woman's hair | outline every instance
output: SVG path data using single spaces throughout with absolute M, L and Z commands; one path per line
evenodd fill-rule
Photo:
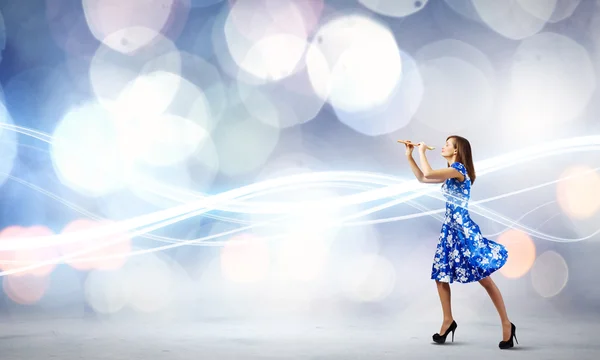
M 474 167 L 471 147 L 469 142 L 466 138 L 456 135 L 452 135 L 447 138 L 446 142 L 450 139 L 454 139 L 454 146 L 457 151 L 456 161 L 462 163 L 466 169 L 472 184 L 475 182 L 476 176 Z

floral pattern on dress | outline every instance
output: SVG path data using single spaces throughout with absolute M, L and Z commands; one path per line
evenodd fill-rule
M 445 216 L 433 261 L 431 279 L 451 283 L 455 282 L 468 283 L 481 280 L 499 269 L 507 262 L 508 252 L 504 246 L 482 236 L 479 227 L 470 217 L 468 210 L 471 188 L 471 181 L 464 165 L 456 161 L 451 166 L 460 172 L 466 179 L 462 182 L 455 178 L 447 179 L 442 186 L 442 192 L 446 200 L 446 209 Z

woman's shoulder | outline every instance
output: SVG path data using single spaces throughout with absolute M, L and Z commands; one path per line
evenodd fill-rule
M 455 162 L 450 165 L 451 167 L 456 169 L 462 173 L 467 171 L 465 165 L 460 162 Z
M 451 164 L 451 167 L 457 170 L 464 178 L 464 179 L 458 182 L 462 183 L 465 183 L 470 180 L 467 169 L 466 169 L 465 165 L 460 162 L 453 162 L 455 163 Z

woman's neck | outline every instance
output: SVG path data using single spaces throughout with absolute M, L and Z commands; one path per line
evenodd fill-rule
M 456 158 L 457 158 L 455 154 L 454 156 L 453 156 L 450 158 L 446 158 L 448 163 L 448 167 L 449 166 L 454 163 L 456 162 Z

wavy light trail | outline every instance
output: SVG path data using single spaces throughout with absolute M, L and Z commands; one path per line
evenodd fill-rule
M 384 174 L 355 172 L 324 172 L 300 174 L 267 180 L 214 195 L 208 195 L 170 187 L 163 188 L 161 192 L 154 188 L 144 189 L 173 200 L 192 199 L 174 207 L 88 230 L 50 236 L 4 239 L 0 243 L 0 251 L 32 250 L 47 247 L 55 247 L 91 239 L 104 239 L 120 233 L 128 233 L 133 237 L 138 236 L 170 244 L 133 252 L 94 258 L 81 258 L 76 261 L 90 261 L 138 255 L 188 245 L 221 245 L 226 242 L 209 242 L 209 240 L 261 227 L 277 227 L 280 221 L 299 213 L 309 213 L 317 209 L 340 209 L 355 206 L 370 206 L 366 209 L 354 213 L 330 223 L 326 227 L 362 226 L 417 218 L 423 216 L 433 216 L 441 220 L 444 208 L 428 210 L 414 200 L 426 196 L 439 199 L 442 204 L 445 200 L 438 187 L 420 183 L 415 180 L 407 181 L 401 178 Z M 560 154 L 600 150 L 600 136 L 585 136 L 550 142 L 485 160 L 477 163 L 478 177 L 509 168 L 515 165 Z M 150 232 L 197 216 L 207 216 L 244 225 L 240 228 L 196 239 L 187 240 L 156 236 Z M 600 229 L 589 235 L 574 240 L 549 235 L 519 223 L 523 218 L 546 204 L 536 207 L 516 220 L 512 220 L 491 210 L 484 208 L 481 204 L 541 188 L 569 179 L 564 178 L 470 203 L 469 211 L 499 223 L 508 228 L 516 228 L 538 238 L 550 241 L 567 242 L 586 240 L 600 233 Z M 359 190 L 355 193 L 313 201 L 285 202 L 262 202 L 253 200 L 276 192 L 295 191 L 308 188 L 326 189 L 339 188 Z M 96 246 L 61 257 L 0 273 L 0 276 L 29 270 L 49 264 L 76 258 L 115 243 L 103 241 Z M 382 219 L 356 221 L 364 217 L 403 203 L 422 210 L 418 213 Z M 33 189 L 90 218 L 98 220 L 102 218 L 43 189 L 13 176 L 9 178 Z M 51 144 L 52 137 L 44 133 L 10 124 L 0 124 L 0 128 L 17 132 Z M 259 223 L 245 222 L 234 218 L 214 215 L 212 211 L 226 212 L 234 214 L 270 215 L 273 219 Z M 267 238 L 273 240 L 286 236 L 279 235 Z M 381 204 L 372 204 L 379 201 L 386 201 Z

